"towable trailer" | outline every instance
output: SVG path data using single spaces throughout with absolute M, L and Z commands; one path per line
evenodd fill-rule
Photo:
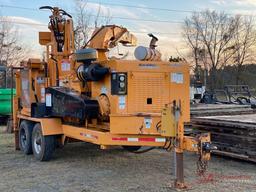
M 57 7 L 44 6 L 39 9 L 50 9 L 52 13 L 49 24 L 50 32 L 39 32 L 39 44 L 46 46 L 46 60 L 32 59 L 21 63 L 22 69 L 15 72 L 17 94 L 14 99 L 14 108 L 13 112 L 16 143 L 16 148 L 21 150 L 26 154 L 34 154 L 35 158 L 41 161 L 49 161 L 57 145 L 63 145 L 71 139 L 92 143 L 98 145 L 103 149 L 113 146 L 121 146 L 130 151 L 136 151 L 142 146 L 160 147 L 175 150 L 176 158 L 176 177 L 175 186 L 181 188 L 185 187 L 183 172 L 183 150 L 198 152 L 200 161 L 198 164 L 201 172 L 205 169 L 205 165 L 210 158 L 210 152 L 212 148 L 209 134 L 205 134 L 195 137 L 184 136 L 184 122 L 190 121 L 189 90 L 189 66 L 185 61 L 175 62 L 165 62 L 161 60 L 161 53 L 155 49 L 157 38 L 150 33 L 151 41 L 149 47 L 138 46 L 135 51 L 136 60 L 124 60 L 113 58 L 107 58 L 108 49 L 115 47 L 118 43 L 127 46 L 136 46 L 136 38 L 125 28 L 114 25 L 103 26 L 95 30 L 90 39 L 83 49 L 75 50 L 74 45 L 74 34 L 72 17 L 63 10 Z

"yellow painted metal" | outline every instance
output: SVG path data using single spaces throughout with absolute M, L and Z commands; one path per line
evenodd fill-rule
M 183 122 L 189 122 L 189 65 L 184 62 L 175 63 L 159 61 L 155 61 L 152 64 L 147 61 L 127 60 L 106 60 L 100 59 L 99 64 L 117 72 L 127 73 L 128 91 L 127 95 L 119 96 L 111 94 L 111 74 L 107 75 L 103 80 L 88 83 L 86 89 L 81 87 L 84 85 L 76 78 L 76 67 L 80 65 L 74 60 L 72 52 L 74 52 L 73 39 L 72 20 L 67 20 L 65 27 L 65 44 L 63 53 L 57 52 L 56 44 L 53 32 L 51 30 L 51 39 L 48 33 L 41 33 L 40 38 L 40 42 L 45 45 L 47 49 L 46 60 L 48 64 L 48 77 L 44 78 L 44 83 L 40 85 L 35 82 L 35 90 L 32 90 L 31 83 L 31 79 L 35 79 L 44 75 L 43 63 L 38 60 L 32 59 L 28 62 L 28 80 L 30 85 L 29 90 L 30 103 L 35 102 L 35 94 L 40 98 L 44 98 L 42 89 L 56 85 L 56 70 L 58 67 L 59 75 L 59 79 L 62 85 L 76 90 L 79 92 L 86 91 L 91 92 L 91 98 L 98 100 L 103 95 L 106 100 L 108 100 L 106 109 L 106 103 L 99 101 L 102 114 L 108 114 L 110 122 L 106 122 L 102 128 L 101 122 L 95 122 L 95 126 L 100 129 L 109 130 L 109 138 L 112 134 L 149 135 L 171 137 L 177 136 L 182 142 L 183 138 Z M 163 116 L 163 122 L 168 121 L 160 126 L 162 108 L 167 104 L 173 103 L 174 101 L 180 104 L 181 112 L 181 116 L 176 124 L 177 128 L 177 133 L 173 127 L 173 116 L 168 116 L 172 119 Z M 48 135 L 52 133 L 62 134 L 62 124 L 57 123 L 48 130 L 47 126 L 42 125 L 42 129 L 46 129 L 43 134 Z M 99 46 L 108 46 L 102 40 L 97 38 L 92 40 L 90 46 L 97 49 L 98 53 L 101 51 Z M 128 39 L 124 40 L 119 36 L 126 33 L 125 29 L 118 27 L 114 27 L 114 30 L 120 30 L 115 37 L 116 41 L 128 42 Z M 107 26 L 101 33 L 106 41 L 110 42 L 109 35 L 113 28 Z M 24 116 L 30 116 L 30 107 L 21 109 L 20 114 Z M 70 70 L 64 72 L 61 66 L 63 62 L 70 63 Z M 76 134 L 69 134 L 69 137 L 79 139 Z M 178 149 L 183 150 L 183 144 L 181 141 Z M 124 107 L 120 107 L 120 101 L 125 102 Z M 109 141 L 108 144 L 118 144 L 118 142 Z M 153 103 L 147 103 L 148 98 Z M 41 124 L 46 121 L 40 120 Z M 35 118 L 30 120 L 36 121 Z
M 198 150 L 199 138 L 187 136 L 185 136 L 183 142 L 184 149 L 186 149 L 188 151 L 194 152 L 198 152 Z
M 61 119 L 57 118 L 36 118 L 30 117 L 23 115 L 17 115 L 19 121 L 22 120 L 27 120 L 35 123 L 39 123 L 41 124 L 42 132 L 44 136 L 51 135 L 59 135 L 64 133 L 63 131 L 62 122 L 61 124 Z
M 211 141 L 211 137 L 210 133 L 203 133 L 205 134 L 201 134 L 199 138 L 200 149 L 199 154 L 200 152 L 203 161 L 209 161 L 210 159 L 210 153 L 208 152 L 203 151 L 203 143 L 208 143 L 206 142 L 210 143 Z
M 116 43 L 121 43 L 124 45 L 128 44 L 130 46 L 134 46 L 137 44 L 137 40 L 135 36 L 130 33 L 126 28 L 120 26 L 112 25 L 106 25 L 108 26 L 103 26 L 100 28 L 98 28 L 93 32 L 92 37 L 93 37 L 90 42 L 89 47 L 91 47 L 99 50 L 103 50 L 107 51 L 107 49 L 115 47 L 118 44 Z
M 17 114 L 19 110 L 19 100 L 21 96 L 21 88 L 20 73 L 15 72 L 14 74 L 15 78 L 16 86 L 16 94 L 13 98 L 13 111 L 12 109 L 13 115 L 12 113 L 13 117 L 13 126 L 15 132 L 17 129 L 18 122 L 17 115 Z
M 201 143 L 210 141 L 210 136 L 203 136 L 196 138 L 184 136 L 184 122 L 190 122 L 189 83 L 190 85 L 189 64 L 184 61 L 176 62 L 148 61 L 108 59 L 106 53 L 109 48 L 115 47 L 118 43 L 136 45 L 136 38 L 128 32 L 126 28 L 113 25 L 109 26 L 104 26 L 94 32 L 93 37 L 89 43 L 89 47 L 96 49 L 98 54 L 97 64 L 110 69 L 111 72 L 118 72 L 127 74 L 127 95 L 111 95 L 111 73 L 107 74 L 103 79 L 96 82 L 90 82 L 85 85 L 84 82 L 79 81 L 76 75 L 76 70 L 82 63 L 77 62 L 75 57 L 73 21 L 71 19 L 63 20 L 57 25 L 62 32 L 64 31 L 64 44 L 62 52 L 58 52 L 54 32 L 50 26 L 50 32 L 39 32 L 39 43 L 46 47 L 45 61 L 47 64 L 47 71 L 44 63 L 37 59 L 31 59 L 23 64 L 28 73 L 22 74 L 19 70 L 16 74 L 16 85 L 17 95 L 14 99 L 14 119 L 15 131 L 18 132 L 18 127 L 20 120 L 25 119 L 37 123 L 41 123 L 43 135 L 61 135 L 62 144 L 67 137 L 72 138 L 102 146 L 104 148 L 115 145 L 148 146 L 164 147 L 169 139 L 175 140 L 175 152 L 181 154 L 184 150 L 193 151 L 203 154 Z M 58 79 L 61 86 L 67 87 L 85 95 L 91 95 L 91 99 L 98 100 L 100 106 L 101 118 L 95 119 L 85 120 L 85 125 L 80 127 L 62 124 L 61 118 L 35 118 L 31 117 L 31 103 L 35 103 L 38 98 L 42 104 L 45 98 L 44 89 L 48 87 L 52 87 L 57 85 Z M 23 108 L 19 108 L 18 101 L 24 99 L 26 90 L 29 101 Z M 61 18 L 57 7 L 56 9 L 51 17 Z M 28 80 L 29 85 L 24 93 L 22 85 Z M 206 153 L 202 156 L 204 160 L 209 160 L 210 154 Z M 201 151 L 197 150 L 201 147 Z
M 165 141 L 159 142 L 147 141 L 149 142 L 135 140 L 135 139 L 140 138 L 147 138 L 145 139 L 154 138 L 160 138 L 164 139 L 165 138 L 160 136 L 140 135 L 136 134 L 132 135 L 128 134 L 112 134 L 109 132 L 104 131 L 96 128 L 90 127 L 86 129 L 83 127 L 78 127 L 67 125 L 62 125 L 64 135 L 68 137 L 74 138 L 79 140 L 88 142 L 93 143 L 99 145 L 106 145 L 116 146 L 120 145 L 139 146 L 151 146 L 162 147 L 165 145 Z M 115 138 L 131 138 L 131 140 L 119 140 Z
M 177 125 L 178 123 L 176 118 L 175 117 L 175 112 L 174 112 L 172 107 L 168 106 L 167 106 L 162 110 L 161 123 L 161 134 L 162 136 L 171 137 L 176 137 L 177 133 Z
M 126 28 L 113 25 L 109 26 L 104 26 L 94 32 L 94 35 L 88 46 L 96 49 L 98 53 L 98 62 L 101 66 L 109 68 L 113 71 L 127 73 L 127 95 L 120 96 L 111 94 L 111 74 L 106 75 L 103 80 L 88 83 L 86 87 L 78 79 L 76 75 L 76 68 L 82 63 L 77 63 L 74 57 L 74 39 L 73 22 L 71 18 L 59 23 L 60 29 L 65 31 L 64 36 L 64 41 L 63 52 L 58 52 L 53 30 L 49 26 L 50 32 L 39 32 L 39 42 L 46 47 L 47 77 L 44 77 L 45 74 L 44 63 L 37 59 L 31 59 L 25 64 L 28 71 L 27 80 L 29 81 L 28 96 L 30 99 L 29 103 L 14 115 L 18 118 L 26 118 L 29 120 L 42 123 L 43 135 L 58 134 L 62 134 L 77 139 L 82 139 L 73 127 L 64 125 L 56 118 L 52 119 L 46 118 L 31 118 L 30 104 L 36 101 L 35 94 L 40 102 L 44 103 L 44 88 L 55 86 L 57 77 L 61 85 L 75 90 L 79 92 L 91 92 L 91 98 L 99 101 L 101 113 L 104 118 L 102 118 L 104 122 L 93 120 L 95 132 L 104 130 L 107 134 L 97 143 L 104 145 L 121 145 L 123 142 L 111 140 L 112 135 L 130 135 L 163 137 L 176 137 L 179 139 L 178 150 L 182 152 L 185 145 L 183 143 L 184 122 L 189 122 L 190 118 L 189 99 L 189 65 L 185 62 L 171 62 L 155 61 L 153 62 L 133 60 L 108 60 L 105 54 L 109 48 L 115 47 L 118 43 L 136 45 L 136 38 L 128 32 Z M 167 105 L 169 106 L 175 102 L 180 109 L 180 118 L 175 117 L 174 112 L 169 108 L 164 109 L 165 113 L 161 110 Z M 22 78 L 17 78 L 17 89 L 20 89 Z M 22 91 L 18 90 L 16 101 L 23 95 Z M 54 10 L 53 17 L 60 17 L 59 12 Z M 38 77 L 43 79 L 41 85 L 36 81 Z M 63 69 L 62 64 L 69 64 L 69 68 Z M 83 129 L 88 130 L 88 122 L 86 122 Z M 34 89 L 31 88 L 34 80 Z M 100 100 L 104 94 L 104 100 Z M 137 142 L 139 145 L 144 143 Z
M 123 72 L 127 73 L 128 90 L 128 94 L 124 96 L 111 95 L 111 83 L 110 76 L 106 76 L 103 80 L 91 83 L 91 89 L 92 97 L 95 98 L 99 97 L 102 93 L 103 88 L 110 102 L 110 110 L 112 115 L 119 114 L 153 113 L 160 113 L 166 104 L 173 103 L 174 100 L 181 103 L 181 122 L 189 122 L 190 120 L 189 86 L 189 65 L 185 62 L 176 63 L 164 62 L 160 62 L 158 61 L 151 64 L 147 61 L 127 60 L 109 60 L 104 62 L 99 62 L 102 66 L 110 68 L 116 72 Z M 183 78 L 183 82 L 171 82 L 171 76 L 176 73 L 182 74 Z M 125 104 L 124 108 L 119 107 L 120 99 L 124 100 Z M 152 98 L 152 104 L 147 104 L 147 98 Z
M 128 105 L 132 105 L 129 110 L 131 112 L 155 112 L 159 113 L 163 107 L 171 101 L 169 93 L 169 87 L 170 83 L 169 74 L 165 72 L 169 72 L 171 71 L 171 67 L 165 71 L 164 70 L 163 64 L 162 63 L 158 65 L 159 69 L 159 72 L 158 72 L 154 70 L 154 73 L 147 72 L 143 71 L 137 72 L 130 72 L 129 78 L 128 81 L 130 82 L 129 87 L 131 92 L 128 96 L 131 101 L 133 101 L 134 102 L 129 102 Z M 152 100 L 152 104 L 147 104 L 146 99 L 149 98 Z
M 41 60 L 39 59 L 34 59 L 30 58 L 27 63 L 27 66 L 32 69 L 40 69 L 42 65 L 41 64 Z
M 40 45 L 46 45 L 51 42 L 51 32 L 39 32 L 39 41 Z
M 160 127 L 157 127 L 161 119 L 161 114 L 159 113 L 142 113 L 138 114 L 132 113 L 134 114 L 112 114 L 110 117 L 110 132 L 113 134 L 128 134 L 149 135 L 160 135 Z
M 210 142 L 210 135 L 205 135 L 198 137 L 190 137 L 184 136 L 184 123 L 190 121 L 189 85 L 190 83 L 189 64 L 184 61 L 174 62 L 108 59 L 106 53 L 109 48 L 113 48 L 119 43 L 132 45 L 136 45 L 136 38 L 128 32 L 126 28 L 113 25 L 104 26 L 95 30 L 88 46 L 97 50 L 97 64 L 110 69 L 110 73 L 106 75 L 103 79 L 96 82 L 82 82 L 77 78 L 76 70 L 82 63 L 77 62 L 75 56 L 73 21 L 69 19 L 62 18 L 60 14 L 59 9 L 55 7 L 53 13 L 50 17 L 62 20 L 58 24 L 58 28 L 63 34 L 63 49 L 59 52 L 54 32 L 51 26 L 49 25 L 50 32 L 39 32 L 39 43 L 46 47 L 45 60 L 41 62 L 39 59 L 31 59 L 27 62 L 23 62 L 24 70 L 16 72 L 16 86 L 17 94 L 14 98 L 13 112 L 14 118 L 14 129 L 17 137 L 16 144 L 17 149 L 19 144 L 18 139 L 19 124 L 21 120 L 27 120 L 32 122 L 41 124 L 43 135 L 59 135 L 58 139 L 64 144 L 66 138 L 71 138 L 100 145 L 102 149 L 115 145 L 140 146 L 149 146 L 174 148 L 177 156 L 176 160 L 178 161 L 176 171 L 178 174 L 176 182 L 179 186 L 184 186 L 183 169 L 183 150 L 198 152 L 201 156 L 203 160 L 210 160 L 210 152 L 204 152 L 202 148 L 204 142 Z M 92 100 L 99 100 L 100 118 L 94 119 L 85 119 L 84 125 L 76 126 L 64 124 L 60 118 L 35 118 L 31 117 L 31 104 L 36 102 L 45 103 L 45 88 L 52 87 L 59 85 L 76 91 L 83 96 L 90 95 Z M 111 92 L 111 74 L 113 72 L 126 74 L 127 89 L 128 91 L 126 95 L 113 95 Z M 19 107 L 19 101 L 27 100 L 26 105 Z

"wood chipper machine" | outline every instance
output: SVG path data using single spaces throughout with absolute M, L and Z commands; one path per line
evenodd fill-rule
M 49 25 L 49 32 L 39 32 L 39 44 L 46 46 L 46 55 L 44 60 L 32 59 L 21 63 L 21 68 L 15 72 L 17 93 L 14 99 L 14 108 L 13 113 L 16 148 L 21 150 L 26 154 L 32 154 L 40 161 L 50 160 L 56 146 L 63 145 L 71 141 L 77 140 L 92 143 L 98 145 L 103 149 L 113 146 L 121 146 L 130 151 L 139 150 L 141 146 L 158 147 L 175 150 L 176 162 L 176 187 L 184 187 L 183 166 L 183 150 L 198 152 L 200 159 L 200 167 L 204 169 L 205 163 L 209 160 L 211 148 L 210 137 L 206 134 L 195 137 L 184 136 L 184 122 L 190 121 L 189 86 L 189 65 L 185 62 L 167 62 L 161 61 L 161 53 L 155 49 L 157 38 L 150 33 L 151 41 L 149 47 L 140 46 L 136 48 L 135 53 L 136 60 L 126 60 L 114 58 L 108 58 L 108 50 L 120 44 L 127 46 L 136 46 L 136 38 L 126 28 L 114 25 L 103 26 L 95 30 L 83 49 L 75 50 L 74 45 L 74 34 L 72 17 L 62 9 L 56 7 L 44 6 L 39 9 L 49 9 L 51 13 Z

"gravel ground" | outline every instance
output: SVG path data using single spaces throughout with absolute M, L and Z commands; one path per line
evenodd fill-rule
M 62 149 L 57 149 L 51 162 L 39 162 L 34 159 L 33 155 L 27 156 L 23 155 L 22 152 L 14 150 L 13 135 L 9 134 L 3 133 L 3 127 L 0 127 L 0 191 L 7 192 L 31 192 L 48 192 L 52 191 L 61 192 L 120 192 L 124 191 L 133 192 L 140 192 L 144 191 L 151 192 L 157 192 L 176 191 L 170 187 L 173 181 L 172 158 L 172 154 L 162 150 L 156 149 L 144 154 L 133 154 L 125 151 L 120 148 L 105 150 L 100 150 L 97 146 L 85 143 L 77 143 L 69 144 Z M 224 159 L 220 157 L 212 157 L 205 177 L 200 177 L 195 174 L 197 157 L 195 154 L 185 153 L 185 179 L 188 186 L 188 190 L 193 192 L 200 191 L 216 191 L 220 192 L 241 191 L 256 191 L 256 165 L 245 162 L 228 159 Z

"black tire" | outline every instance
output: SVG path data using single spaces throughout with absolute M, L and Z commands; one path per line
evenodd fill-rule
M 139 150 L 141 147 L 142 146 L 122 146 L 124 149 L 130 152 L 134 152 Z
M 32 147 L 34 156 L 37 160 L 44 161 L 49 161 L 51 158 L 55 149 L 55 136 L 43 136 L 41 127 L 40 123 L 36 123 L 33 129 L 32 138 Z
M 25 120 L 22 120 L 19 127 L 19 145 L 22 152 L 27 155 L 32 154 L 32 140 L 31 142 L 33 127 L 33 123 L 30 122 Z

